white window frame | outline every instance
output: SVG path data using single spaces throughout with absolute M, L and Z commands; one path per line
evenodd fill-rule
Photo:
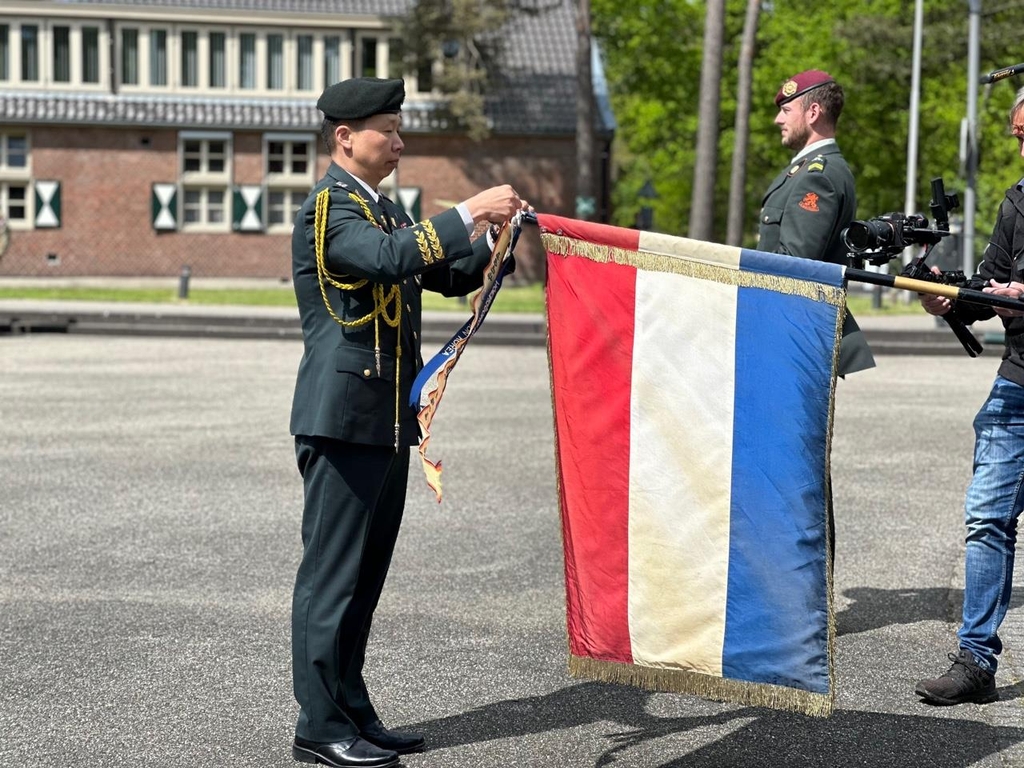
M 32 144 L 30 131 L 10 128 L 0 128 L 0 180 L 29 181 L 32 175 Z M 22 167 L 9 165 L 7 160 L 9 156 L 9 142 L 11 137 L 25 138 L 26 165 Z
M 204 64 L 208 63 L 207 58 L 204 54 L 204 43 L 207 39 L 207 31 L 194 26 L 181 26 L 175 30 L 175 37 L 177 44 L 177 55 L 174 64 L 175 77 L 172 82 L 172 90 L 180 90 L 187 93 L 195 93 L 208 88 L 204 80 L 208 79 L 208 66 L 204 68 Z M 196 37 L 196 82 L 192 85 L 186 85 L 184 77 L 185 51 L 184 38 L 185 33 L 194 33 Z
M 11 87 L 32 88 L 38 88 L 46 84 L 46 78 L 47 58 L 49 54 L 48 47 L 45 42 L 46 36 L 46 27 L 40 19 L 20 19 L 14 18 L 9 21 L 9 55 L 10 79 L 8 83 Z M 37 80 L 24 80 L 22 66 L 22 26 L 34 26 L 37 30 L 37 53 L 36 68 Z
M 0 213 L 8 222 L 10 227 L 15 230 L 30 230 L 34 228 L 35 212 L 35 194 L 32 179 L 32 144 L 30 131 L 7 128 L 1 128 L 0 133 Z M 20 187 L 25 189 L 25 219 L 11 219 L 9 215 L 10 187 Z M 24 167 L 12 166 L 8 165 L 9 149 L 9 141 L 11 137 L 24 138 L 26 162 Z
M 265 191 L 263 204 L 266 229 L 267 234 L 279 234 L 291 232 L 294 224 L 294 217 L 297 210 L 308 196 L 309 191 L 296 188 L 282 187 L 268 187 Z M 275 194 L 283 194 L 286 199 L 286 205 L 287 214 L 281 222 L 271 222 L 271 213 L 272 207 L 271 196 Z
M 34 211 L 35 197 L 34 187 L 31 181 L 27 179 L 21 180 L 0 180 L 0 213 L 7 222 L 10 228 L 14 230 L 30 230 L 34 228 L 35 209 Z M 24 202 L 25 212 L 25 219 L 14 219 L 9 216 L 10 187 L 20 187 L 25 189 L 25 198 Z
M 180 219 L 179 230 L 183 232 L 203 232 L 222 233 L 231 231 L 232 196 L 230 188 L 217 185 L 207 185 L 183 184 L 180 189 L 179 196 Z M 199 209 L 201 213 L 200 221 L 191 222 L 186 219 L 186 194 L 196 192 L 200 194 L 200 199 Z M 222 206 L 221 210 L 222 220 L 218 222 L 209 221 L 211 208 L 209 200 L 209 192 L 217 192 L 221 194 Z
M 12 52 L 13 48 L 13 30 L 15 26 L 11 19 L 4 18 L 0 20 L 0 25 L 7 28 L 5 44 L 6 54 L 6 77 L 0 77 L 0 83 L 3 83 L 6 87 L 12 84 L 14 80 L 14 68 Z
M 128 91 L 143 90 L 146 86 L 142 85 L 148 82 L 148 70 L 144 73 L 144 67 L 148 67 L 148 61 L 145 57 L 143 49 L 148 45 L 148 36 L 146 30 L 138 25 L 129 23 L 124 23 L 116 26 L 114 33 L 114 54 L 117 64 L 114 75 L 118 89 Z M 137 78 L 135 83 L 124 83 L 124 33 L 127 29 L 136 32 L 136 42 L 135 49 L 136 57 L 135 68 Z
M 317 139 L 315 135 L 307 133 L 268 133 L 263 135 L 263 167 L 266 180 L 269 185 L 294 186 L 305 186 L 308 192 L 315 182 Z M 282 142 L 286 145 L 285 153 L 286 159 L 292 155 L 292 147 L 297 144 L 307 145 L 307 170 L 303 173 L 294 173 L 288 169 L 280 173 L 274 173 L 269 170 L 270 154 L 270 143 Z
M 233 152 L 233 136 L 231 132 L 208 131 L 181 131 L 178 135 L 178 175 L 186 185 L 207 185 L 218 186 L 222 184 L 230 186 L 232 180 Z M 201 144 L 201 168 L 197 171 L 185 171 L 185 143 L 198 140 Z M 210 171 L 208 167 L 209 159 L 209 144 L 214 141 L 221 141 L 225 143 L 224 158 L 224 167 L 222 171 Z
M 185 232 L 231 232 L 232 220 L 233 136 L 230 132 L 206 131 L 181 131 L 178 135 L 178 175 L 179 179 L 178 212 L 179 230 Z M 185 171 L 185 150 L 186 142 L 200 141 L 201 167 L 198 171 Z M 201 220 L 197 222 L 186 222 L 186 193 L 197 191 L 201 193 Z M 224 169 L 218 172 L 209 170 L 209 144 L 214 141 L 224 142 Z M 221 192 L 223 202 L 223 221 L 212 223 L 209 219 L 210 208 L 208 196 L 210 191 Z
M 363 68 L 365 41 L 370 38 L 375 38 L 375 71 L 374 76 L 383 78 L 387 76 L 389 53 L 389 46 L 388 41 L 391 31 L 387 29 L 359 29 L 354 36 L 354 63 L 353 76 L 358 77 L 367 76 Z
M 103 92 L 109 89 L 110 55 L 110 45 L 109 30 L 104 24 L 91 20 L 56 19 L 40 24 L 40 79 L 37 84 L 62 89 L 73 89 L 77 91 Z M 57 27 L 69 28 L 69 71 L 70 79 L 66 81 L 57 81 L 54 57 L 56 49 L 55 31 Z M 98 80 L 94 82 L 85 82 L 83 65 L 84 47 L 84 31 L 87 27 L 97 30 L 97 68 Z
M 210 27 L 202 30 L 200 40 L 200 80 L 203 90 L 213 94 L 224 94 L 233 92 L 231 50 L 232 32 L 230 28 L 222 27 Z M 211 38 L 212 34 L 222 34 L 224 38 L 224 82 L 222 86 L 213 86 L 210 76 L 212 67 L 212 51 Z
M 235 25 L 138 21 L 125 19 L 115 22 L 112 34 L 101 27 L 101 67 L 109 68 L 113 56 L 117 90 L 135 95 L 145 93 L 254 98 L 310 98 L 331 84 L 325 78 L 326 40 L 335 36 L 339 41 L 340 81 L 359 74 L 357 55 L 362 56 L 362 47 L 370 37 L 376 40 L 374 55 L 378 75 L 401 77 L 406 73 L 388 75 L 390 40 L 395 34 L 389 27 L 340 27 L 331 29 L 295 28 L 280 26 Z M 167 84 L 150 86 L 151 36 L 154 30 L 163 30 L 167 36 Z M 283 40 L 283 89 L 268 88 L 268 35 L 281 35 Z M 184 86 L 182 77 L 183 35 L 186 31 L 197 33 L 198 83 L 194 86 Z M 128 84 L 123 81 L 123 32 L 126 28 L 137 31 L 137 64 L 138 84 Z M 210 36 L 214 33 L 224 34 L 225 86 L 212 88 L 210 78 L 211 56 Z M 253 88 L 241 88 L 241 35 L 253 35 L 255 43 L 255 67 Z M 312 87 L 300 89 L 298 81 L 298 59 L 299 37 L 312 37 Z M 20 63 L 20 47 L 13 44 L 20 32 L 15 22 L 9 22 L 11 26 L 11 65 Z M 80 33 L 78 47 L 72 53 L 76 67 L 81 65 Z M 406 77 L 408 92 L 415 93 L 415 79 Z M 75 23 L 79 26 L 96 26 L 89 22 Z M 109 35 L 113 34 L 113 46 L 109 45 Z M 60 21 L 61 25 L 71 26 L 71 22 Z M 52 56 L 47 48 L 42 55 Z
M 314 134 L 304 133 L 268 133 L 263 135 L 263 165 L 265 184 L 264 202 L 263 206 L 266 229 L 267 233 L 278 233 L 289 232 L 293 225 L 294 212 L 296 200 L 300 205 L 305 200 L 316 180 L 315 176 L 318 159 L 317 154 L 317 138 Z M 291 156 L 291 148 L 298 144 L 307 146 L 307 169 L 305 173 L 294 173 L 289 170 L 287 158 Z M 291 216 L 286 216 L 283 222 L 271 222 L 271 194 L 284 193 L 288 199 L 288 206 Z M 270 143 L 281 142 L 285 144 L 286 170 L 280 173 L 272 173 L 269 168 L 270 158 Z

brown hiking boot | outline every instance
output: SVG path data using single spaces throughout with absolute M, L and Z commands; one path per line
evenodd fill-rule
M 917 685 L 915 691 L 927 703 L 942 705 L 953 705 L 970 702 L 977 703 L 989 703 L 998 699 L 994 681 L 994 674 L 980 667 L 971 653 L 960 649 L 957 654 L 949 653 L 948 657 L 952 664 L 949 670 L 937 678 L 922 680 Z

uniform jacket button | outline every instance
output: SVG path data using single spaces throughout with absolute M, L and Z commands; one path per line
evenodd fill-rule
M 363 374 L 364 372 L 364 377 L 370 377 L 372 372 L 371 370 L 367 368 L 368 369 L 364 369 Z

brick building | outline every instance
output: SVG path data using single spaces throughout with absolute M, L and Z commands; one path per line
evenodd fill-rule
M 414 218 L 431 215 L 493 183 L 509 181 L 540 210 L 571 215 L 575 206 L 576 36 L 573 0 L 545 0 L 537 13 L 516 15 L 501 32 L 505 42 L 497 87 L 486 98 L 490 136 L 478 143 L 442 124 L 428 74 L 403 74 L 392 19 L 407 10 L 412 0 L 5 0 L 0 6 L 0 212 L 7 220 L 11 242 L 0 263 L 0 276 L 171 276 L 187 264 L 197 276 L 289 277 L 289 239 L 294 212 L 328 164 L 317 136 L 321 117 L 314 104 L 325 85 L 352 76 L 406 77 L 408 95 L 403 113 L 406 150 L 389 192 Z M 607 219 L 609 151 L 613 126 L 598 65 L 594 80 L 598 106 L 597 142 L 598 216 Z

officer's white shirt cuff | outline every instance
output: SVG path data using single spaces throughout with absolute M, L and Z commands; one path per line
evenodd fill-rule
M 472 235 L 475 228 L 475 224 L 467 206 L 466 202 L 461 202 L 456 207 L 460 214 L 467 229 L 467 234 Z
M 468 207 L 465 202 L 457 204 L 456 208 L 459 212 L 467 229 L 467 233 L 471 236 L 475 230 L 476 226 L 469 212 Z M 496 240 L 492 233 L 492 229 L 490 226 L 486 232 L 486 240 L 489 248 L 493 250 Z

